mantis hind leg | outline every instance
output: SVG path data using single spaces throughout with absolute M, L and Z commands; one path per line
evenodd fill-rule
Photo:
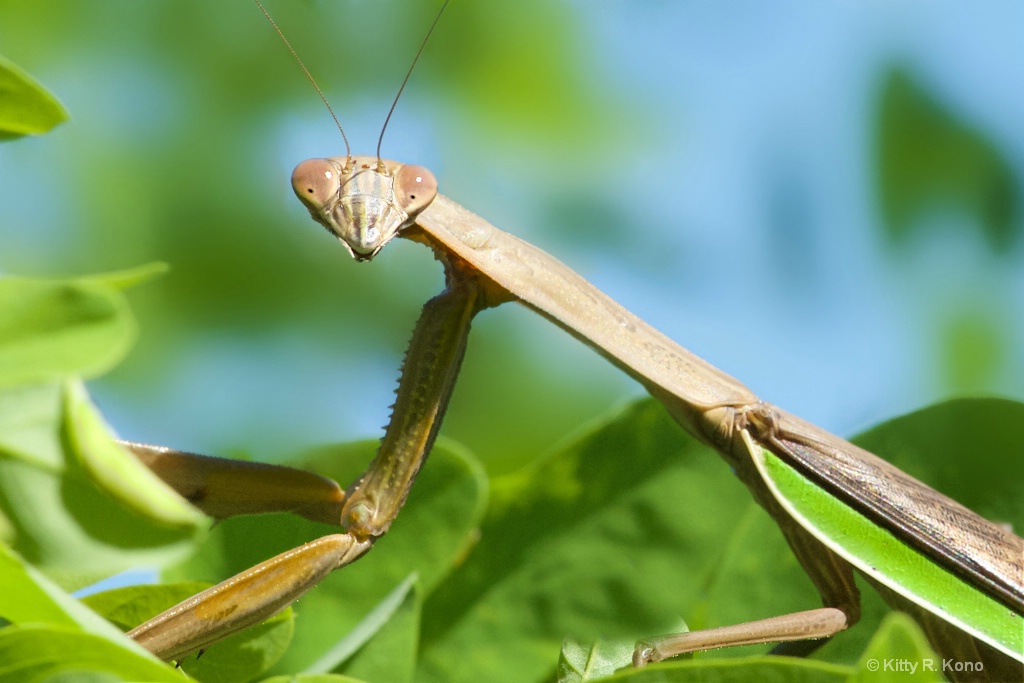
M 739 624 L 647 639 L 638 643 L 632 658 L 635 667 L 691 652 L 750 644 L 781 643 L 772 653 L 805 657 L 826 643 L 828 638 L 856 623 L 860 617 L 860 597 L 850 565 L 790 518 L 767 488 L 753 466 L 745 466 L 750 460 L 740 459 L 737 474 L 750 490 L 756 500 L 777 523 L 792 551 L 821 596 L 823 607 Z M 748 443 L 744 447 L 755 448 L 756 444 Z
M 781 643 L 772 653 L 805 657 L 826 643 L 828 638 L 856 623 L 860 615 L 859 593 L 849 565 L 803 530 L 782 529 L 794 553 L 822 596 L 823 607 L 734 625 L 691 632 L 657 637 L 638 642 L 633 657 L 633 666 L 639 666 L 684 654 L 703 650 L 762 643 Z

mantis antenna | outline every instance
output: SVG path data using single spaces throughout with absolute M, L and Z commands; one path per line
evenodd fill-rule
M 391 117 L 396 107 L 402 93 L 411 76 L 413 70 L 450 0 L 445 0 L 419 47 L 393 101 L 386 117 L 379 136 L 376 153 L 378 162 L 378 168 L 382 169 L 384 165 L 381 159 L 381 149 L 383 137 Z
M 419 59 L 450 0 L 445 0 L 424 37 L 411 63 L 385 118 L 378 140 L 376 152 L 378 172 L 387 172 L 381 158 L 381 150 L 384 134 L 401 96 Z M 350 144 L 337 116 L 323 92 L 283 32 L 259 0 L 254 0 L 255 4 L 265 16 L 299 65 L 327 108 L 344 140 L 346 148 L 346 168 L 351 167 L 352 159 Z
M 334 121 L 345 143 L 347 160 L 351 163 L 351 150 L 348 139 L 338 118 L 326 97 L 306 66 L 283 32 L 259 0 L 254 0 L 255 3 L 270 23 L 276 32 L 280 37 L 313 86 L 328 110 Z

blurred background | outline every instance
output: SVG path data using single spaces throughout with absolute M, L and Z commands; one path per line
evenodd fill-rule
M 550 251 L 653 325 L 787 409 L 842 435 L 953 395 L 1000 394 L 1024 400 L 1024 125 L 1024 5 L 1018 2 L 623 2 L 454 0 L 426 49 L 383 140 L 383 156 L 429 166 L 446 194 L 496 225 Z M 157 260 L 169 263 L 171 273 L 129 293 L 141 327 L 137 346 L 123 366 L 89 386 L 121 436 L 205 452 L 274 460 L 314 444 L 379 435 L 387 420 L 402 354 L 421 304 L 441 289 L 441 270 L 423 247 L 397 240 L 370 264 L 355 264 L 293 197 L 288 180 L 292 167 L 305 158 L 343 154 L 343 144 L 326 110 L 277 36 L 252 2 L 0 0 L 0 50 L 61 98 L 73 118 L 53 133 L 0 147 L 0 273 L 47 277 L 115 270 Z M 492 474 L 513 470 L 642 389 L 595 354 L 527 310 L 508 306 L 480 315 L 443 433 L 472 447 Z M 269 8 L 331 100 L 357 153 L 372 153 L 389 105 L 439 2 L 269 2 Z

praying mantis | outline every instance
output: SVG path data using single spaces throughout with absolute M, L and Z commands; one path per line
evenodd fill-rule
M 273 509 L 295 509 L 300 497 L 304 515 L 320 520 L 340 520 L 343 533 L 327 536 L 275 557 L 165 612 L 130 632 L 140 644 L 166 659 L 177 659 L 271 615 L 317 584 L 325 575 L 365 555 L 393 523 L 434 441 L 458 375 L 472 319 L 479 312 L 515 300 L 586 343 L 645 387 L 686 431 L 716 449 L 778 525 L 823 599 L 821 608 L 720 628 L 645 640 L 637 646 L 633 662 L 637 666 L 696 650 L 760 642 L 789 642 L 788 652 L 804 654 L 857 621 L 859 610 L 852 572 L 856 568 L 893 606 L 913 614 L 943 656 L 982 663 L 992 679 L 1019 677 L 1024 659 L 1024 540 L 929 488 L 871 454 L 761 400 L 739 382 L 669 340 L 545 252 L 502 231 L 437 192 L 438 183 L 426 168 L 382 159 L 378 155 L 306 160 L 294 170 L 292 187 L 313 218 L 335 236 L 357 261 L 370 261 L 396 236 L 428 246 L 445 269 L 446 289 L 425 305 L 409 347 L 392 419 L 378 454 L 363 476 L 344 492 L 317 477 L 275 468 L 253 467 L 133 443 L 128 446 L 160 475 L 215 516 Z M 224 475 L 274 482 L 278 502 L 225 503 L 210 483 Z M 183 465 L 188 474 L 175 481 Z

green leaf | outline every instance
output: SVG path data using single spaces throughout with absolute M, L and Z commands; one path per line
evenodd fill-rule
M 0 618 L 12 625 L 0 631 L 0 680 L 27 680 L 27 671 L 33 667 L 73 669 L 81 664 L 78 650 L 73 647 L 62 655 L 59 651 L 47 652 L 47 648 L 39 649 L 37 639 L 49 639 L 54 632 L 63 633 L 80 632 L 91 643 L 100 640 L 105 641 L 102 650 L 109 653 L 110 662 L 124 661 L 146 667 L 159 663 L 138 645 L 126 638 L 118 629 L 63 591 L 34 568 L 24 562 L 0 543 L 0 584 L 5 588 L 0 593 Z M 8 674 L 14 677 L 10 679 L 3 678 Z M 12 668 L 4 669 L 8 663 Z
M 300 674 L 296 675 L 287 675 L 275 676 L 263 680 L 262 683 L 365 683 L 361 680 L 338 674 Z
M 880 197 L 888 237 L 896 243 L 905 245 L 916 229 L 933 226 L 945 230 L 950 223 L 943 221 L 921 221 L 942 211 L 966 211 L 972 221 L 954 223 L 969 229 L 980 229 L 981 236 L 994 251 L 1006 252 L 1016 240 L 1021 223 L 1021 180 L 995 145 L 981 132 L 957 119 L 903 69 L 894 68 L 883 82 L 878 120 L 878 177 Z
M 551 677 L 564 638 L 636 638 L 677 630 L 684 620 L 694 629 L 805 608 L 815 600 L 812 586 L 799 570 L 781 536 L 716 454 L 687 436 L 657 402 L 645 401 L 633 405 L 524 471 L 493 481 L 492 503 L 481 529 L 481 540 L 470 555 L 425 602 L 418 679 L 427 680 L 532 681 Z
M 84 387 L 78 381 L 65 384 L 64 397 L 64 431 L 67 446 L 86 476 L 107 495 L 133 512 L 153 522 L 189 532 L 206 523 L 206 517 L 191 505 L 129 452 L 113 440 L 111 432 L 87 397 Z
M 469 556 L 428 598 L 424 606 L 419 680 L 541 680 L 550 678 L 563 637 L 638 638 L 678 630 L 683 621 L 694 630 L 815 607 L 817 592 L 797 564 L 773 521 L 756 506 L 714 452 L 688 438 L 655 402 L 639 402 L 523 472 L 494 481 L 491 507 L 481 528 L 481 540 Z M 1022 489 L 1017 458 L 1006 473 L 1007 454 L 1014 453 L 1012 426 L 1024 420 L 1024 405 L 1005 401 L 953 401 L 886 424 L 865 437 L 878 453 L 905 462 L 912 453 L 921 459 L 907 465 L 915 476 L 943 488 L 948 478 L 959 483 L 949 491 L 991 518 L 1018 523 Z M 873 590 L 863 587 L 864 618 L 856 627 L 833 638 L 817 655 L 826 661 L 853 665 L 887 609 Z M 717 660 L 767 650 L 765 646 L 710 652 L 682 668 L 709 666 L 707 674 L 692 674 L 694 681 L 735 674 Z M 826 667 L 824 674 L 801 663 L 793 677 L 834 679 L 842 670 Z M 972 442 L 987 447 L 967 461 L 959 450 Z M 777 673 L 785 668 L 771 658 L 758 665 Z M 662 680 L 645 673 L 635 680 Z
M 859 671 L 850 679 L 850 683 L 901 683 L 905 681 L 926 682 L 941 682 L 945 680 L 941 673 L 943 663 L 935 654 L 919 626 L 905 614 L 893 613 L 887 617 L 871 641 L 859 663 Z
M 0 618 L 13 624 L 40 623 L 77 628 L 109 637 L 120 635 L 111 625 L 83 606 L 4 545 L 0 543 L 0 585 L 4 586 L 4 591 L 0 592 Z
M 440 440 L 420 474 L 401 515 L 367 557 L 331 575 L 296 604 L 296 641 L 273 671 L 280 674 L 303 671 L 330 652 L 415 571 L 423 590 L 428 593 L 467 551 L 485 506 L 487 485 L 479 465 L 466 452 Z M 250 518 L 231 518 L 218 523 L 196 555 L 185 564 L 168 573 L 168 578 L 187 578 L 217 582 L 272 556 L 327 533 L 337 533 L 337 528 L 291 516 L 273 514 Z M 377 443 L 368 442 L 325 448 L 304 460 L 286 464 L 304 467 L 341 482 L 355 481 L 370 461 Z
M 411 681 L 415 669 L 421 611 L 421 599 L 414 576 L 398 588 L 400 600 L 390 611 L 388 618 L 381 626 L 375 636 L 348 661 L 336 671 L 369 681 L 388 681 L 396 683 Z
M 153 262 L 134 267 L 116 271 L 83 276 L 78 281 L 94 282 L 120 290 L 129 289 L 148 282 L 168 272 L 170 268 L 168 264 L 161 262 Z
M 340 672 L 348 670 L 347 662 L 379 633 L 401 609 L 408 610 L 409 597 L 416 583 L 416 577 L 414 573 L 382 599 L 378 605 L 354 628 L 338 641 L 315 662 L 306 667 L 306 671 L 314 673 L 334 671 Z M 401 659 L 406 652 L 391 652 L 389 657 Z M 415 626 L 418 630 L 418 601 L 414 600 L 416 611 Z M 415 650 L 415 642 L 408 653 L 412 654 Z
M 624 670 L 604 680 L 609 681 L 635 683 L 746 683 L 750 681 L 784 681 L 788 683 L 846 683 L 852 668 L 812 660 L 773 656 L 728 659 L 707 659 L 666 662 L 640 669 Z
M 1024 528 L 1024 459 L 1020 458 L 1020 442 L 1018 425 L 1024 423 L 1024 403 L 999 398 L 966 398 L 947 401 L 896 418 L 871 429 L 853 440 L 857 445 L 882 456 L 904 471 L 991 520 L 1009 524 L 1018 531 Z
M 635 642 L 631 640 L 607 641 L 602 640 L 584 643 L 568 637 L 563 643 L 558 664 L 558 683 L 579 683 L 601 679 L 610 676 L 617 670 L 631 665 Z
M 294 612 L 289 608 L 259 624 L 229 637 L 209 648 L 199 656 L 188 656 L 178 663 L 181 669 L 203 683 L 242 683 L 253 680 L 271 668 L 287 650 L 294 637 Z
M 45 281 L 14 278 L 0 278 L 0 387 L 57 380 L 71 374 L 89 377 L 101 374 L 119 362 L 127 352 L 135 338 L 135 324 L 123 295 L 107 286 L 88 280 Z
M 26 73 L 7 59 L 0 56 L 0 140 L 21 136 L 45 133 L 60 123 L 68 119 L 68 115 L 59 101 Z
M 73 420 L 67 414 L 62 388 L 55 384 L 0 390 L 0 510 L 9 522 L 9 544 L 26 559 L 60 581 L 64 587 L 77 589 L 116 572 L 139 565 L 160 565 L 182 556 L 205 527 L 205 518 L 196 515 L 190 524 L 181 524 L 182 517 L 174 517 L 176 525 L 169 525 L 161 510 L 147 511 L 145 505 L 129 505 L 99 488 L 86 468 L 81 465 L 82 456 L 69 447 L 69 440 L 82 440 L 81 435 L 68 437 L 80 426 L 81 414 Z M 121 449 L 115 449 L 103 457 L 133 458 Z M 95 432 L 85 439 L 95 441 L 103 437 Z M 148 488 L 139 491 L 140 496 L 153 492 Z M 99 429 L 94 423 L 89 429 Z
M 136 681 L 181 683 L 183 679 L 181 673 L 151 657 L 131 652 L 98 635 L 55 625 L 28 624 L 0 629 L 0 683 L 47 683 L 62 675 L 66 681 Z

